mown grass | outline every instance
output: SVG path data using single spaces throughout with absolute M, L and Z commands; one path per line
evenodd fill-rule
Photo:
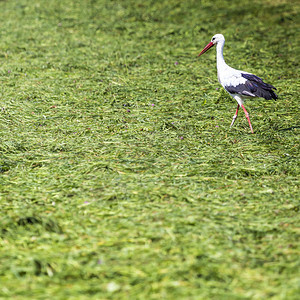
M 298 77 L 299 57 L 297 30 L 299 23 L 299 3 L 295 1 L 129 1 L 66 1 L 46 1 L 0 1 L 0 44 L 0 140 L 1 204 L 0 229 L 0 297 L 14 299 L 242 299 L 296 299 L 299 294 L 299 124 L 298 113 L 299 83 Z M 236 105 L 218 85 L 215 67 L 215 54 L 213 50 L 198 60 L 196 56 L 214 34 L 220 32 L 226 36 L 225 58 L 231 66 L 253 72 L 278 88 L 279 99 L 275 101 L 254 100 L 246 103 L 256 134 L 251 134 L 242 112 L 233 129 L 229 127 Z

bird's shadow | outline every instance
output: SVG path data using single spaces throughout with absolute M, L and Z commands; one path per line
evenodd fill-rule
M 295 129 L 299 129 L 300 127 L 300 126 L 292 126 L 292 127 L 281 129 L 277 131 L 287 131 Z

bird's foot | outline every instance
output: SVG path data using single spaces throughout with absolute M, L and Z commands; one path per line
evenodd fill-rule
M 242 104 L 242 109 L 244 110 L 246 118 L 247 118 L 249 124 L 250 130 L 251 128 L 251 133 L 254 133 L 253 130 L 249 116 L 249 114 L 246 110 L 244 106 Z
M 234 114 L 233 119 L 230 126 L 231 128 L 235 122 L 235 121 L 237 117 L 237 115 L 235 115 Z

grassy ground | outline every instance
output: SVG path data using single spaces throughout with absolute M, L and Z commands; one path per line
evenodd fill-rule
M 96 0 L 82 1 L 52 0 L 44 1 L 0 1 L 0 109 L 0 283 L 0 299 L 296 299 L 299 294 L 299 150 L 299 80 L 298 76 L 299 58 L 299 1 L 204 1 L 146 1 L 122 1 Z M 229 128 L 237 104 L 220 88 L 217 81 L 214 49 L 198 59 L 197 55 L 215 33 L 223 33 L 227 41 L 224 56 L 230 66 L 252 72 L 278 88 L 279 99 L 275 101 L 254 100 L 246 103 L 256 133 L 252 135 L 242 111 L 233 128 Z

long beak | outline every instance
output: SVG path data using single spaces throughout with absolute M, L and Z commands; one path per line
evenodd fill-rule
M 213 46 L 214 46 L 214 43 L 210 42 L 211 43 L 208 43 L 205 47 L 200 53 L 198 56 L 198 57 L 202 55 L 203 54 Z

